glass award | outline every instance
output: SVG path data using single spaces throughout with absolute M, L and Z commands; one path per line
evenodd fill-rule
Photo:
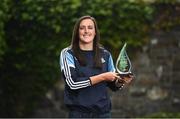
M 133 75 L 131 71 L 132 66 L 131 63 L 131 62 L 127 54 L 126 49 L 126 45 L 128 44 L 125 43 L 120 52 L 116 62 L 116 70 L 119 74 L 121 76 L 128 76 Z

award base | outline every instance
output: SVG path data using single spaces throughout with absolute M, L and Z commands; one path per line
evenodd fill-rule
M 133 76 L 133 73 L 121 74 L 120 73 L 118 74 L 121 78 L 125 77 L 129 77 Z

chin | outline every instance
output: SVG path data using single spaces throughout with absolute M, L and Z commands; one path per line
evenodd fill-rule
M 87 40 L 82 40 L 83 43 L 92 43 L 94 41 L 91 39 L 85 39 Z

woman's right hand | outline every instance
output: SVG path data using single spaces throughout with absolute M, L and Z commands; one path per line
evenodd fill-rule
M 92 76 L 90 77 L 91 85 L 94 85 L 103 81 L 107 81 L 111 82 L 116 80 L 117 79 L 121 79 L 119 75 L 118 77 L 118 73 L 112 72 L 104 72 L 106 73 L 102 73 L 98 75 Z
M 113 81 L 117 79 L 121 79 L 119 75 L 118 77 L 118 73 L 112 72 L 106 72 L 101 74 L 105 82 L 106 81 Z

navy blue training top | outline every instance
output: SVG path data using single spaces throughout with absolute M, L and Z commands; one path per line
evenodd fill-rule
M 60 60 L 60 64 L 62 75 L 63 80 L 64 78 L 65 84 L 64 97 L 64 101 L 67 107 L 71 110 L 75 110 L 83 112 L 89 112 L 102 113 L 109 112 L 111 109 L 111 103 L 110 98 L 108 94 L 108 90 L 107 87 L 114 91 L 118 90 L 120 88 L 115 86 L 115 82 L 103 82 L 93 85 L 91 85 L 90 79 L 89 77 L 100 74 L 100 73 L 107 72 L 112 71 L 110 72 L 115 72 L 115 70 L 111 54 L 106 50 L 101 48 L 102 52 L 101 61 L 103 65 L 102 64 L 102 69 L 100 69 L 93 67 L 94 62 L 93 57 L 93 51 L 82 51 L 82 52 L 85 56 L 87 62 L 87 66 L 81 66 L 78 61 L 76 57 L 74 55 L 71 48 L 67 47 L 61 51 Z

